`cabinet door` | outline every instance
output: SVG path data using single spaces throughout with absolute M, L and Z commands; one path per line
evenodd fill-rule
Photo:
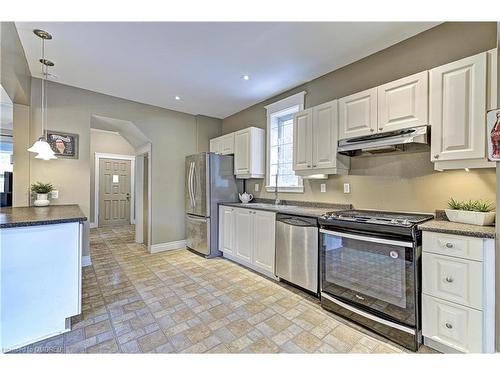
M 339 139 L 351 138 L 352 137 L 363 136 L 371 134 L 376 131 L 377 123 L 377 88 L 374 88 L 339 99 Z
M 234 255 L 239 258 L 247 262 L 252 262 L 252 251 L 254 238 L 253 223 L 253 211 L 245 209 L 235 209 L 234 214 L 234 222 L 235 226 L 234 235 L 234 245 L 235 250 Z
M 220 150 L 221 154 L 225 155 L 229 155 L 234 153 L 234 133 L 233 133 L 222 136 L 220 139 Z
M 337 107 L 338 103 L 337 100 L 319 105 L 313 108 L 312 135 L 312 168 L 336 168 L 336 161 L 338 121 L 338 114 Z
M 239 131 L 235 133 L 234 150 L 235 156 L 234 160 L 234 164 L 235 174 L 248 174 L 250 171 L 250 142 L 251 134 L 249 129 L 244 129 L 246 130 Z
M 210 140 L 210 152 L 217 153 L 217 154 L 220 153 L 220 138 L 215 138 Z
M 219 250 L 224 253 L 234 254 L 235 225 L 234 224 L 234 208 L 231 207 L 221 206 L 219 210 Z
M 294 114 L 293 129 L 293 170 L 303 170 L 310 169 L 312 165 L 312 109 L 307 109 Z
M 430 122 L 432 126 L 431 149 L 431 160 L 455 160 L 485 158 L 485 143 L 486 126 L 485 122 L 486 100 L 486 53 L 482 53 L 435 68 L 430 71 Z
M 383 85 L 378 87 L 378 94 L 377 98 L 378 104 L 378 131 L 392 131 L 417 126 L 428 125 L 428 72 L 424 71 Z
M 254 211 L 254 217 L 253 236 L 254 240 L 253 253 L 253 264 L 273 274 L 275 273 L 275 214 L 270 212 L 262 211 Z

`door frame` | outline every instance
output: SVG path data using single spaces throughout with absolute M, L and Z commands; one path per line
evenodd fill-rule
M 106 153 L 95 152 L 95 159 L 94 178 L 95 182 L 94 193 L 94 224 L 97 228 L 99 224 L 99 203 L 100 199 L 99 184 L 100 175 L 99 166 L 100 159 L 107 158 L 105 159 L 110 159 L 127 160 L 131 161 L 130 182 L 130 192 L 131 196 L 130 203 L 130 224 L 135 224 L 135 155 L 126 155 Z
M 148 226 L 147 230 L 148 234 L 147 243 L 143 242 L 143 236 L 138 232 L 143 230 L 142 223 L 138 224 L 136 221 L 136 230 L 135 241 L 138 243 L 142 243 L 151 251 L 152 235 L 152 210 L 151 206 L 152 198 L 152 144 L 149 142 L 144 145 L 137 148 L 135 157 L 147 155 L 148 159 L 148 182 L 147 191 L 143 190 L 143 194 L 147 194 L 148 206 L 147 214 L 148 218 L 147 219 Z M 143 203 L 139 203 L 140 208 L 143 209 L 142 204 Z M 138 202 L 141 202 L 141 197 L 139 197 Z M 136 178 L 140 179 L 141 175 Z M 136 181 L 139 185 L 140 181 Z

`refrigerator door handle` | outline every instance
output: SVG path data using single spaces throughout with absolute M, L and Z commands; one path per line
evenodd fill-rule
M 192 189 L 193 170 L 193 162 L 191 162 L 190 165 L 188 177 L 188 190 L 190 199 L 191 207 L 194 207 L 194 201 Z
M 196 165 L 194 161 L 193 164 L 192 181 L 192 187 L 193 203 L 193 207 L 197 206 L 196 205 Z

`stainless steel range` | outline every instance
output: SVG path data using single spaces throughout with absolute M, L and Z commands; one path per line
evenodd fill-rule
M 321 303 L 323 307 L 358 323 L 412 350 L 417 350 L 421 340 L 420 336 L 421 326 L 420 315 L 421 233 L 417 228 L 417 224 L 432 219 L 432 215 L 398 213 L 377 211 L 349 210 L 325 214 L 319 218 L 320 230 L 320 279 Z

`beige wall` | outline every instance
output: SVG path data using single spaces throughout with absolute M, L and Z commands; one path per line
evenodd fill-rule
M 13 22 L 0 22 L 0 82 L 14 103 L 28 105 L 30 100 L 31 80 L 31 76 L 25 55 L 17 31 Z
M 198 143 L 203 144 L 209 141 L 205 134 L 197 137 L 196 116 L 130 101 L 56 83 L 48 82 L 48 129 L 78 133 L 80 138 L 79 160 L 61 159 L 50 161 L 39 161 L 30 156 L 30 180 L 50 181 L 60 190 L 59 204 L 72 203 L 80 204 L 85 214 L 90 216 L 90 184 L 91 180 L 90 153 L 90 123 L 92 114 L 131 121 L 148 138 L 152 140 L 152 200 L 151 204 L 152 214 L 152 244 L 181 240 L 185 238 L 184 210 L 184 156 L 196 153 Z M 39 109 L 40 81 L 34 78 L 32 82 L 31 141 L 35 140 L 40 128 L 40 113 Z
M 327 193 L 320 193 L 320 184 L 326 181 L 304 181 L 305 194 L 280 193 L 281 199 L 352 203 L 355 207 L 381 209 L 425 211 L 433 211 L 437 208 L 444 208 L 450 196 L 462 199 L 471 198 L 482 198 L 495 202 L 495 169 L 482 170 L 434 172 L 429 153 L 397 155 L 366 158 L 351 158 L 351 169 L 348 176 L 330 176 L 327 182 Z M 264 106 L 295 93 L 306 90 L 305 107 L 307 108 L 369 88 L 418 72 L 496 47 L 496 23 L 457 23 L 453 22 L 440 25 L 354 63 L 318 78 L 223 119 L 223 134 L 250 126 L 266 127 L 266 114 Z M 247 191 L 259 197 L 274 197 L 263 190 L 264 180 L 252 180 L 247 183 Z M 343 182 L 350 182 L 352 192 L 348 195 L 343 193 Z M 260 192 L 255 193 L 254 186 L 256 182 L 261 186 Z
M 217 137 L 222 134 L 222 120 L 220 119 L 210 117 L 206 116 L 198 115 L 196 116 L 197 138 L 197 152 L 209 151 L 209 140 Z
M 30 140 L 30 107 L 22 104 L 14 104 L 13 113 L 13 153 L 14 157 L 13 172 L 13 207 L 28 206 L 29 204 L 29 188 L 30 184 L 29 163 L 29 154 L 26 150 L 31 147 Z
M 91 129 L 90 136 L 90 213 L 89 217 L 90 223 L 94 223 L 95 211 L 94 213 L 95 195 L 95 153 L 107 153 L 125 155 L 135 155 L 135 151 L 133 147 L 119 134 L 93 129 Z

